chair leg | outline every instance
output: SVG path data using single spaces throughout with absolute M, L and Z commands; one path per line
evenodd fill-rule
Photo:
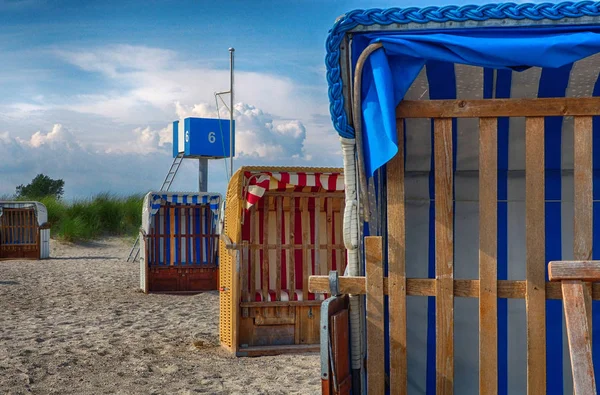
M 562 280 L 562 285 L 563 301 L 571 360 L 572 371 L 574 387 L 574 394 L 579 395 L 596 394 L 596 387 L 592 357 L 591 342 L 586 308 L 584 296 L 584 282 L 577 280 Z

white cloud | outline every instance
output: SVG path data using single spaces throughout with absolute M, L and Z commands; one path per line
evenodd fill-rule
M 172 121 L 190 116 L 203 117 L 218 117 L 213 94 L 229 88 L 229 71 L 213 69 L 181 60 L 176 53 L 164 49 L 132 46 L 111 46 L 77 51 L 54 51 L 55 56 L 84 71 L 101 75 L 106 81 L 106 87 L 93 94 L 73 94 L 60 97 L 31 93 L 32 102 L 8 103 L 0 107 L 0 130 L 8 131 L 0 134 L 0 195 L 14 192 L 14 186 L 27 182 L 40 172 L 65 180 L 67 197 L 83 196 L 104 191 L 123 193 L 144 192 L 159 187 L 172 161 Z M 341 166 L 339 141 L 328 121 L 326 97 L 317 100 L 310 88 L 299 86 L 289 79 L 274 75 L 248 72 L 236 72 L 236 151 L 235 168 L 244 165 L 316 166 Z M 173 188 L 180 190 L 197 190 L 197 161 L 184 161 Z M 214 191 L 225 193 L 227 181 L 224 161 L 210 161 L 209 188 Z M 220 104 L 220 118 L 229 118 L 228 110 Z
M 304 145 L 306 138 L 306 128 L 300 120 L 274 121 L 273 116 L 252 105 L 237 102 L 234 106 L 234 116 L 236 124 L 235 136 L 237 156 L 277 160 L 283 160 L 291 157 L 296 158 L 306 159 Z M 189 108 L 177 102 L 176 107 L 177 114 L 181 121 L 184 117 L 208 117 L 215 118 L 219 116 L 223 119 L 229 117 L 228 111 L 217 113 L 216 108 L 205 103 L 197 104 Z

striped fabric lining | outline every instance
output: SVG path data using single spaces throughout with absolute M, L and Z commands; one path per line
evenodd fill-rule
M 296 173 L 284 172 L 269 172 L 254 174 L 250 172 L 246 172 L 247 186 L 245 190 L 245 208 L 248 210 L 259 201 L 266 191 L 283 191 L 291 189 L 302 191 L 306 187 L 319 189 L 322 188 L 328 191 L 344 191 L 344 182 L 343 175 L 339 173 L 312 173 L 300 172 Z
M 406 100 L 562 97 L 600 96 L 600 55 L 596 55 L 559 69 L 532 69 L 522 72 L 499 71 L 464 65 L 429 62 L 409 90 Z M 407 277 L 435 277 L 435 236 L 433 164 L 433 125 L 430 119 L 406 119 L 405 125 L 407 224 Z M 521 280 L 525 278 L 525 187 L 524 180 L 525 158 L 525 122 L 523 118 L 498 119 L 498 279 Z M 569 117 L 547 117 L 546 122 L 545 148 L 546 162 L 546 260 L 573 259 L 573 119 Z M 476 119 L 454 119 L 453 126 L 455 181 L 455 278 L 478 278 L 478 124 Z M 409 352 L 409 393 L 435 394 L 435 298 L 408 298 L 408 343 L 412 346 Z M 526 388 L 525 301 L 500 299 L 498 304 L 499 368 L 499 394 L 524 393 Z M 455 349 L 460 351 L 455 362 L 455 392 L 460 393 L 478 393 L 478 376 L 471 373 L 478 370 L 478 328 L 472 321 L 478 314 L 478 299 L 456 298 L 455 303 Z M 573 392 L 561 300 L 550 300 L 546 302 L 547 318 L 547 394 L 561 394 Z M 596 369 L 600 369 L 600 303 L 594 301 L 594 322 L 593 346 Z M 600 224 L 599 154 L 594 156 L 594 214 L 595 224 Z M 600 152 L 600 119 L 594 118 L 594 152 Z M 594 226 L 594 259 L 600 258 L 600 226 Z M 423 265 L 425 255 L 428 263 Z
M 273 172 L 265 172 L 261 173 L 245 172 L 246 183 L 245 198 L 246 203 L 242 225 L 242 240 L 254 240 L 260 244 L 264 244 L 265 193 L 277 191 L 290 191 L 307 193 L 323 191 L 332 192 L 344 192 L 344 179 L 342 173 Z M 269 250 L 269 293 L 266 298 L 262 295 L 263 283 L 262 273 L 264 261 L 264 251 L 260 249 L 259 255 L 260 263 L 255 266 L 256 253 L 249 253 L 248 278 L 253 267 L 257 270 L 255 278 L 256 295 L 250 295 L 256 301 L 277 301 L 275 290 L 275 272 L 276 250 Z M 321 197 L 321 207 L 323 211 L 320 215 L 315 216 L 315 197 L 307 197 L 309 236 L 308 244 L 315 244 L 316 233 L 315 229 L 317 225 L 315 217 L 319 218 L 319 237 L 321 245 L 327 244 L 327 203 L 334 201 Z M 269 214 L 269 244 L 286 244 L 290 242 L 289 226 L 292 213 L 284 209 L 282 217 L 281 233 L 277 234 L 276 218 L 274 213 Z M 303 249 L 296 249 L 294 253 L 295 293 L 294 300 L 303 300 L 302 292 L 304 279 L 303 268 Z M 342 245 L 343 205 L 338 211 L 332 210 L 331 226 L 333 230 L 331 237 L 333 245 Z M 301 237 L 304 233 L 300 198 L 296 198 L 293 211 L 295 243 L 302 244 Z M 287 279 L 287 257 L 288 251 L 282 250 L 281 261 L 281 301 L 289 300 L 289 285 Z M 345 267 L 346 257 L 345 249 L 341 255 L 341 263 L 339 255 L 334 248 L 332 254 L 332 269 L 341 268 L 342 273 Z M 251 210 L 253 206 L 256 214 L 258 237 L 251 235 Z M 312 249 L 309 255 L 309 274 L 317 273 L 315 253 Z M 308 300 L 323 300 L 328 295 L 308 293 Z M 322 262 L 327 261 L 327 250 L 321 250 L 319 258 Z M 248 290 L 242 290 L 242 299 L 244 292 L 250 292 L 250 281 Z

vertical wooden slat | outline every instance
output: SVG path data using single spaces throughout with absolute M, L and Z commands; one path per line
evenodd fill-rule
M 574 260 L 592 260 L 593 229 L 592 225 L 593 211 L 593 203 L 592 148 L 593 144 L 592 129 L 592 117 L 575 117 L 574 120 Z M 592 331 L 592 307 L 591 298 L 592 284 L 587 282 L 584 286 L 584 296 L 590 333 L 590 338 Z
M 281 258 L 282 250 L 281 246 L 282 234 L 283 201 L 282 196 L 278 196 L 275 200 L 276 218 L 276 261 L 275 284 L 276 298 L 279 302 L 281 299 L 281 288 L 282 290 L 281 281 Z
M 198 210 L 199 212 L 199 216 L 198 220 L 200 221 L 199 228 L 199 233 L 195 235 L 195 239 L 199 240 L 199 256 L 198 263 L 202 263 L 204 260 L 204 254 L 205 248 L 203 235 L 203 231 L 205 220 L 205 214 L 204 210 L 205 208 L 201 206 Z
M 155 217 L 153 227 L 152 229 L 154 242 L 154 249 L 155 249 L 153 261 L 149 264 L 154 265 L 158 265 L 160 261 L 160 240 L 158 236 L 160 233 L 160 217 L 161 207 Z
M 263 251 L 262 274 L 262 282 L 263 300 L 267 301 L 269 297 L 269 251 L 268 247 L 269 239 L 269 225 L 270 203 L 270 197 L 264 197 L 264 206 L 263 213 L 264 211 L 263 224 Z
M 292 247 L 288 252 L 288 260 L 289 258 L 288 271 L 289 280 L 288 284 L 290 296 L 290 300 L 294 300 L 295 298 L 296 283 L 295 262 L 295 246 L 296 242 L 295 233 L 296 197 L 290 197 L 290 216 L 288 224 L 289 224 L 289 243 Z
M 248 291 L 249 287 L 248 286 L 248 272 L 249 256 L 248 241 L 244 240 L 242 243 L 242 249 L 241 253 L 242 257 L 241 274 L 241 287 L 242 291 L 241 293 L 244 301 L 250 301 L 250 294 Z
M 369 394 L 385 394 L 385 388 L 384 343 L 384 306 L 383 283 L 382 242 L 381 237 L 376 236 L 365 237 L 366 273 L 366 283 L 367 335 L 368 339 L 367 346 L 367 369 L 368 373 L 367 378 L 367 386 Z
M 333 251 L 332 247 L 333 243 L 333 231 L 334 233 L 333 224 L 333 213 L 332 209 L 333 199 L 331 198 L 326 198 L 325 205 L 326 203 L 326 213 L 327 245 L 327 258 L 326 262 L 327 268 L 321 271 L 328 274 L 332 269 L 333 265 Z
M 167 218 L 168 202 L 166 206 L 162 206 L 163 214 L 163 229 L 161 233 L 162 233 L 162 252 L 161 257 L 164 265 L 168 265 L 168 259 L 166 251 L 167 251 L 167 242 L 168 244 L 167 232 L 168 226 L 169 226 Z
M 585 285 L 580 281 L 562 281 L 562 285 L 563 301 L 568 339 L 570 352 L 574 390 L 575 395 L 597 394 L 592 358 L 591 335 L 591 323 L 588 319 L 588 312 L 585 306 Z
M 342 210 L 343 204 L 340 204 L 340 211 L 334 211 L 335 229 L 335 239 L 337 245 L 343 245 L 343 222 L 341 210 Z M 336 271 L 341 275 L 345 267 L 345 259 L 344 248 L 336 248 Z
M 191 232 L 192 234 L 193 224 L 192 220 L 193 216 L 193 209 L 188 207 L 186 210 L 187 210 L 187 218 L 188 218 L 186 230 L 186 261 L 189 265 L 193 262 L 191 258 L 192 243 Z
M 171 238 L 170 243 L 171 241 L 171 248 L 170 252 L 171 258 L 170 264 L 172 267 L 175 263 L 176 257 L 176 244 L 177 236 L 175 224 L 176 224 L 175 219 L 176 212 L 175 207 L 171 207 L 170 210 L 170 214 Z
M 405 208 L 404 185 L 404 138 L 403 121 L 399 119 L 397 123 L 398 143 L 398 154 L 387 164 L 387 225 L 388 243 L 387 247 L 388 259 L 388 273 L 390 353 L 390 394 L 395 395 L 407 394 L 407 323 L 405 253 Z
M 526 119 L 526 287 L 527 331 L 527 393 L 530 395 L 546 393 L 546 346 L 545 315 L 545 187 L 544 128 L 544 117 L 531 117 Z
M 302 241 L 303 257 L 303 300 L 308 300 L 308 279 L 311 274 L 311 263 L 310 253 L 309 249 L 308 244 L 310 240 L 310 225 L 308 207 L 308 198 L 302 197 L 304 198 L 300 198 L 301 210 Z
M 260 266 L 260 251 L 258 248 L 260 238 L 258 222 L 259 218 L 256 211 L 256 204 L 251 207 L 250 212 L 250 227 L 251 231 L 250 235 L 251 243 L 253 250 L 251 250 L 252 254 L 250 261 L 250 292 L 251 300 L 254 301 L 256 297 L 256 272 Z
M 497 118 L 481 118 L 479 125 L 480 130 L 479 139 L 479 276 L 480 280 L 479 297 L 479 393 L 483 395 L 498 393 L 498 353 L 497 344 L 498 340 L 497 321 Z
M 314 275 L 320 275 L 321 273 L 320 257 L 321 253 L 320 227 L 321 212 L 320 211 L 321 206 L 319 197 L 315 197 L 314 218 L 314 254 Z
M 434 123 L 435 131 L 434 145 L 435 183 L 435 237 L 436 259 L 436 373 L 436 386 L 438 395 L 453 393 L 454 352 L 453 347 L 454 318 L 453 271 L 453 188 L 452 137 L 452 119 L 435 119 Z

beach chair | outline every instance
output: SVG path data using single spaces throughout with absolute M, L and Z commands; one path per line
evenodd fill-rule
M 328 36 L 326 60 L 332 122 L 342 139 L 347 177 L 359 179 L 356 185 L 346 185 L 346 208 L 344 228 L 353 230 L 343 236 L 351 241 L 347 276 L 311 276 L 308 290 L 333 294 L 321 306 L 321 376 L 324 394 L 364 393 L 373 394 L 542 394 L 595 393 L 593 357 L 600 356 L 600 294 L 596 286 L 569 282 L 572 277 L 594 282 L 598 277 L 585 277 L 600 256 L 600 122 L 600 3 L 586 2 L 554 4 L 506 4 L 355 10 L 338 18 Z M 582 267 L 568 276 L 549 276 L 547 268 L 550 261 L 551 273 L 567 261 L 578 261 Z
M 221 195 L 216 193 L 151 191 L 144 197 L 142 216 L 142 226 L 140 232 L 140 287 L 144 292 L 195 293 L 203 291 L 217 290 L 219 265 L 218 256 L 218 237 L 219 209 L 221 202 Z
M 224 222 L 220 245 L 221 268 L 220 275 L 220 340 L 223 347 L 238 356 L 257 356 L 287 353 L 314 352 L 319 351 L 319 328 L 320 306 L 325 296 L 308 292 L 308 279 L 310 274 L 325 274 L 332 270 L 342 273 L 345 268 L 346 257 L 342 233 L 342 212 L 344 208 L 344 183 L 341 169 L 323 168 L 242 167 L 233 176 L 229 184 L 225 204 Z
M 31 259 L 36 260 L 49 258 L 50 252 L 50 227 L 48 223 L 48 216 L 46 207 L 42 203 L 30 201 L 0 201 L 0 260 L 19 259 Z

